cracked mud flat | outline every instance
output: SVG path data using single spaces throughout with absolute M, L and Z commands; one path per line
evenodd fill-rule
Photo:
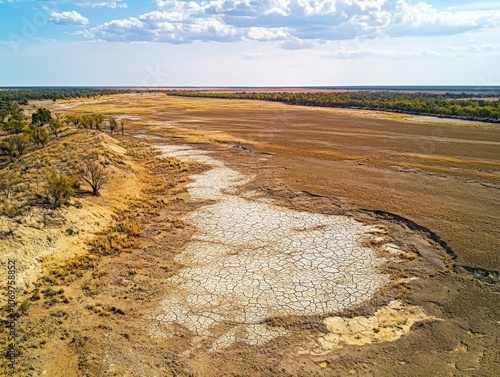
M 498 270 L 497 198 L 494 180 L 482 174 L 494 172 L 498 160 L 494 145 L 498 140 L 498 130 L 471 127 L 378 120 L 305 110 L 292 106 L 277 109 L 255 108 L 255 103 L 242 105 L 209 99 L 166 99 L 163 93 L 152 95 L 142 94 L 104 101 L 101 107 L 81 107 L 78 112 L 116 111 L 115 106 L 140 115 L 142 121 L 131 122 L 130 132 L 149 139 L 153 145 L 184 140 L 217 150 L 231 168 L 256 177 L 243 188 L 273 197 L 273 203 L 300 211 L 329 214 L 349 213 L 356 218 L 385 225 L 388 232 L 375 235 L 384 238 L 380 244 L 369 246 L 389 260 L 382 271 L 400 271 L 378 290 L 372 300 L 340 312 L 310 317 L 281 317 L 268 319 L 257 325 L 283 334 L 261 346 L 251 346 L 236 339 L 248 339 L 253 326 L 230 321 L 235 316 L 223 311 L 221 320 L 203 332 L 190 332 L 181 323 L 188 321 L 178 308 L 159 307 L 159 303 L 176 301 L 195 318 L 214 310 L 206 305 L 187 303 L 187 298 L 221 297 L 200 288 L 192 288 L 177 275 L 182 270 L 188 276 L 198 267 L 186 260 L 184 266 L 173 262 L 173 257 L 186 250 L 186 241 L 195 243 L 191 233 L 202 235 L 206 232 L 192 222 L 186 227 L 175 222 L 193 208 L 214 203 L 186 199 L 184 183 L 155 194 L 153 202 L 160 212 L 147 214 L 142 238 L 134 260 L 127 253 L 100 270 L 109 274 L 96 279 L 100 285 L 97 298 L 84 295 L 82 305 L 59 304 L 53 308 L 69 312 L 72 323 L 61 326 L 58 318 L 37 301 L 50 321 L 43 327 L 29 318 L 39 334 L 53 333 L 56 340 L 70 328 L 88 342 L 64 341 L 69 349 L 58 358 L 53 357 L 53 346 L 44 351 L 46 358 L 62 372 L 54 373 L 49 367 L 47 375 L 68 375 L 66 361 L 77 345 L 78 358 L 74 356 L 75 375 L 84 375 L 80 363 L 88 375 L 181 376 L 405 376 L 496 376 L 498 368 L 498 287 L 480 282 L 464 268 L 483 268 L 487 271 Z M 81 310 L 88 305 L 107 303 L 125 310 L 126 315 Z M 182 148 L 174 152 L 197 161 L 209 156 L 219 159 L 218 155 Z M 449 260 L 444 249 L 434 243 L 434 234 L 451 246 L 457 260 Z M 180 319 L 168 317 L 157 327 L 150 316 L 174 312 Z M 239 196 L 255 203 L 263 201 L 244 190 Z M 231 139 L 206 135 L 205 131 L 234 135 Z M 224 188 L 224 194 L 236 196 L 239 186 Z M 82 282 L 78 281 L 75 297 L 79 301 Z M 249 304 L 238 296 L 238 310 Z M 432 235 L 414 229 L 414 225 L 430 230 Z M 185 119 L 200 119 L 198 123 L 182 124 Z M 343 156 L 355 156 L 356 160 L 342 160 Z M 162 337 L 152 339 L 151 332 Z
M 166 282 L 172 293 L 161 303 L 159 312 L 152 317 L 167 327 L 166 334 L 157 329 L 152 331 L 155 336 L 168 335 L 169 327 L 173 330 L 179 324 L 201 338 L 211 339 L 212 349 L 228 347 L 238 341 L 253 345 L 261 345 L 278 336 L 287 335 L 286 330 L 267 325 L 266 320 L 276 317 L 326 315 L 366 301 L 389 279 L 377 269 L 386 260 L 376 256 L 372 248 L 360 246 L 360 239 L 372 236 L 380 230 L 375 227 L 371 227 L 344 216 L 323 215 L 296 211 L 275 205 L 263 199 L 238 194 L 238 188 L 252 179 L 237 172 L 204 152 L 185 146 L 169 146 L 160 147 L 165 155 L 172 156 L 188 161 L 198 161 L 208 165 L 212 168 L 203 174 L 192 176 L 193 181 L 188 185 L 188 191 L 193 200 L 214 202 L 197 209 L 185 219 L 197 228 L 197 233 L 184 251 L 176 257 L 176 262 L 184 266 L 180 273 Z

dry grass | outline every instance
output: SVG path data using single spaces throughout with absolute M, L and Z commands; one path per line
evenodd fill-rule
M 176 138 L 182 139 L 182 142 L 192 144 L 202 144 L 206 143 L 219 144 L 223 144 L 231 142 L 240 143 L 252 143 L 247 140 L 239 138 L 225 132 L 213 131 L 194 130 L 180 127 L 176 127 L 153 124 L 149 132 L 154 135 L 165 137 Z
M 56 286 L 66 285 L 83 276 L 83 271 L 95 269 L 98 261 L 98 256 L 91 254 L 84 254 L 65 260 L 54 259 L 54 256 L 44 256 L 42 260 L 44 266 L 41 278 L 40 278 L 37 289 L 39 289 L 46 284 Z
M 19 180 L 9 198 L 1 198 L 2 205 L 0 211 L 0 235 L 2 242 L 0 253 L 3 262 L 8 255 L 17 260 L 18 276 L 23 276 L 23 280 L 17 281 L 20 287 L 34 287 L 29 285 L 37 276 L 39 269 L 36 265 L 41 265 L 41 276 L 32 292 L 18 290 L 18 301 L 21 312 L 27 311 L 30 305 L 25 295 L 30 295 L 32 300 L 36 301 L 50 296 L 53 303 L 56 298 L 45 288 L 69 283 L 80 276 L 84 271 L 94 268 L 96 261 L 95 255 L 78 255 L 81 243 L 85 238 L 92 236 L 92 228 L 83 234 L 78 234 L 78 229 L 84 230 L 90 220 L 93 225 L 97 216 L 105 226 L 108 212 L 113 212 L 105 208 L 105 204 L 111 207 L 116 203 L 111 200 L 112 195 L 106 195 L 99 198 L 89 197 L 85 187 L 76 193 L 77 197 L 70 206 L 53 211 L 47 205 L 45 197 L 45 181 L 47 171 L 53 167 L 68 175 L 73 174 L 79 165 L 80 159 L 93 149 L 99 149 L 103 160 L 114 172 L 116 166 L 123 161 L 123 157 L 107 149 L 103 143 L 102 134 L 94 131 L 67 129 L 58 138 L 51 141 L 45 148 L 37 149 L 25 154 L 8 167 L 18 175 Z M 124 229 L 133 236 L 140 232 L 140 225 L 130 222 L 124 224 Z M 58 253 L 73 255 L 68 259 L 64 259 Z M 60 302 L 68 301 L 67 297 L 61 297 Z M 57 249 L 56 255 L 47 254 Z M 121 204 L 126 202 L 120 197 Z M 71 232 L 66 234 L 66 227 Z M 6 313 L 2 310 L 1 316 Z
M 122 221 L 118 223 L 117 228 L 118 231 L 126 234 L 130 237 L 136 237 L 140 236 L 142 227 L 142 221 L 140 218 L 136 219 L 130 219 L 127 215 Z
M 7 167 L 16 173 L 20 182 L 14 187 L 14 195 L 9 199 L 1 198 L 4 205 L 2 213 L 14 219 L 24 216 L 34 206 L 44 206 L 46 176 L 50 168 L 56 168 L 62 173 L 71 176 L 75 175 L 81 159 L 87 152 L 91 148 L 100 148 L 100 144 L 98 139 L 96 133 L 77 130 L 68 130 L 61 138 L 53 141 L 44 148 L 35 150 L 23 156 Z
M 490 181 L 496 182 L 500 182 L 500 175 L 498 174 L 485 172 L 474 170 L 470 170 L 455 168 L 449 168 L 422 164 L 401 162 L 397 164 L 402 167 L 413 168 L 428 170 L 434 172 L 449 174 L 455 174 L 486 179 Z
M 425 155 L 420 155 L 408 153 L 397 155 L 399 156 L 408 157 L 420 160 L 428 161 L 432 162 L 450 164 L 460 166 L 477 166 L 484 165 L 485 168 L 500 168 L 500 161 L 479 160 L 475 159 L 468 159 L 462 158 L 441 156 Z
M 246 143 L 259 147 L 265 148 L 266 151 L 277 152 L 289 154 L 294 155 L 292 156 L 310 157 L 326 160 L 364 160 L 368 157 L 357 154 L 349 153 L 339 151 L 331 150 L 313 150 L 282 146 L 282 145 L 271 144 L 260 142 L 252 142 L 246 141 Z
M 102 267 L 109 259 L 134 250 L 142 239 L 143 225 L 143 216 L 155 211 L 159 199 L 152 196 L 153 191 L 164 192 L 165 187 L 173 187 L 174 183 L 186 180 L 176 175 L 184 175 L 192 166 L 172 158 L 161 158 L 158 151 L 153 150 L 143 143 L 128 142 L 121 145 L 127 149 L 128 160 L 124 161 L 123 157 L 109 152 L 107 148 L 102 149 L 102 157 L 106 159 L 111 168 L 121 163 L 128 165 L 132 161 L 142 163 L 134 168 L 143 171 L 144 184 L 140 186 L 135 185 L 134 189 L 140 188 L 144 192 L 136 199 L 123 201 L 125 207 L 120 210 L 113 209 L 112 222 L 106 226 L 95 224 L 103 229 L 89 240 L 85 249 L 70 257 L 62 255 L 45 255 L 41 257 L 42 265 L 42 272 L 33 289 L 18 305 L 18 334 L 22 334 L 23 340 L 18 345 L 19 355 L 12 376 L 24 376 L 37 363 L 32 359 L 34 355 L 43 355 L 49 349 L 65 348 L 74 329 L 68 329 L 72 303 L 85 297 L 89 303 L 87 309 L 98 317 L 123 316 L 127 314 L 126 308 L 115 304 L 91 303 L 103 288 L 101 279 L 109 273 Z M 61 158 L 67 158 L 63 153 L 65 147 L 87 140 L 84 138 L 75 140 L 65 140 L 66 144 L 54 148 L 55 154 L 53 160 L 60 163 Z M 112 194 L 119 198 L 123 193 L 119 190 L 105 193 L 103 198 L 90 198 L 98 202 L 105 201 L 105 196 Z M 6 358 L 0 360 L 0 371 L 7 371 Z M 183 222 L 172 219 L 172 227 L 184 227 Z M 57 227 L 64 230 L 66 226 L 64 218 Z M 88 206 L 87 198 L 81 198 L 83 208 Z M 2 308 L 1 314 L 4 318 L 6 308 Z M 97 138 L 96 144 L 103 142 L 102 138 Z M 123 185 L 118 184 L 117 189 L 124 189 Z M 45 331 L 49 331 L 49 336 L 45 336 Z M 161 196 L 162 202 L 167 200 Z

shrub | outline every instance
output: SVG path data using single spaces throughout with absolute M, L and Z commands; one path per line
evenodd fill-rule
M 4 172 L 0 172 L 0 191 L 3 195 L 5 198 L 9 199 L 14 191 L 17 184 L 18 184 L 22 181 L 21 180 L 14 172 L 10 171 L 2 171 Z
M 49 138 L 49 133 L 45 127 L 36 125 L 37 124 L 32 124 L 29 126 L 29 130 L 28 132 L 34 144 L 43 146 L 44 147 L 47 142 L 48 142 Z
M 72 196 L 74 192 L 72 187 L 73 183 L 72 179 L 68 176 L 60 173 L 55 169 L 51 169 L 47 175 L 46 181 L 47 183 L 47 199 L 51 205 L 53 209 L 55 209 L 65 203 Z

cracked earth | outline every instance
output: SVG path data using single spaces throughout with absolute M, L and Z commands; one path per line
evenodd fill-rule
M 206 173 L 192 176 L 187 188 L 192 199 L 209 203 L 192 212 L 185 220 L 196 227 L 197 232 L 184 251 L 176 257 L 176 262 L 184 266 L 180 273 L 166 281 L 170 295 L 161 303 L 160 309 L 151 317 L 165 326 L 152 329 L 152 336 L 166 336 L 179 324 L 201 339 L 209 339 L 213 350 L 228 347 L 237 341 L 251 345 L 262 345 L 274 338 L 288 334 L 287 330 L 270 326 L 267 322 L 270 318 L 293 316 L 325 316 L 368 300 L 389 278 L 378 269 L 386 260 L 376 255 L 372 248 L 363 246 L 361 241 L 371 238 L 376 239 L 382 230 L 377 227 L 365 225 L 346 216 L 325 215 L 296 211 L 274 204 L 267 199 L 240 192 L 239 188 L 251 179 L 212 157 L 206 152 L 183 146 L 160 146 L 165 155 L 177 157 L 182 160 L 201 162 L 211 167 Z
M 142 225 L 141 235 L 120 253 L 82 260 L 50 258 L 44 265 L 46 279 L 28 302 L 29 311 L 19 317 L 19 376 L 273 376 L 496 376 L 498 368 L 498 231 L 498 199 L 494 174 L 497 161 L 498 130 L 421 124 L 341 115 L 329 111 L 249 103 L 200 99 L 166 98 L 164 93 L 104 97 L 100 104 L 79 104 L 75 112 L 125 116 L 130 120 L 130 136 L 120 136 L 104 149 L 112 153 L 114 176 L 100 198 L 82 198 L 84 208 L 67 208 L 75 217 L 65 217 L 75 232 L 69 237 L 66 226 L 54 225 L 40 231 L 56 235 L 64 249 L 87 251 L 86 243 L 78 247 L 76 240 L 106 228 L 102 216 L 115 208 L 108 200 L 113 198 L 121 209 L 130 198 L 129 214 Z M 180 141 L 190 145 L 163 146 L 164 155 L 206 164 L 179 164 L 174 159 L 161 159 L 152 148 Z M 83 210 L 100 216 L 81 222 Z M 26 251 L 26 239 L 18 237 L 19 252 Z M 62 101 L 41 103 L 39 107 L 61 106 Z M 22 221 L 31 233 L 31 221 Z M 145 200 L 136 202 L 139 191 Z M 140 144 L 134 137 L 149 140 Z

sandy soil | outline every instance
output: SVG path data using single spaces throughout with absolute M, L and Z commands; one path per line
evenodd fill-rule
M 72 281 L 59 280 L 54 288 L 41 285 L 42 298 L 32 302 L 28 315 L 19 318 L 24 346 L 20 364 L 29 375 L 72 376 L 310 376 L 470 376 L 494 376 L 498 365 L 498 322 L 500 318 L 498 293 L 499 245 L 499 154 L 500 135 L 496 126 L 468 124 L 420 124 L 408 122 L 391 114 L 308 109 L 261 102 L 173 98 L 147 93 L 108 97 L 99 102 L 69 101 L 46 105 L 57 111 L 102 112 L 131 119 L 121 146 L 110 143 L 117 154 L 134 150 L 127 141 L 143 140 L 168 155 L 192 161 L 189 169 L 155 154 L 143 156 L 139 147 L 127 162 L 133 169 L 143 200 L 128 209 L 142 219 L 143 233 L 126 252 L 102 256 Z

